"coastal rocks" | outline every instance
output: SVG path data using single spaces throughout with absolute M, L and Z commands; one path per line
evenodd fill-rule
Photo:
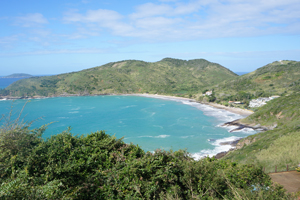
M 256 138 L 252 138 L 254 139 L 245 139 L 241 141 L 239 141 L 236 145 L 236 149 L 240 149 L 243 148 L 244 145 L 248 145 L 256 141 Z
M 231 126 L 237 127 L 229 131 L 230 132 L 239 131 L 243 129 L 247 128 L 255 130 L 264 131 L 268 130 L 268 128 L 258 125 L 252 126 L 245 124 L 241 123 L 240 120 L 240 119 L 235 120 L 230 122 L 225 123 L 222 125 L 220 125 L 224 127 Z
M 221 142 L 220 145 L 231 145 L 232 147 L 236 147 L 236 146 L 239 142 L 241 139 L 237 139 L 237 140 L 226 142 Z
M 223 157 L 229 153 L 230 152 L 235 150 L 237 146 L 237 145 L 240 141 L 242 139 L 237 139 L 237 140 L 226 142 L 221 142 L 220 145 L 230 145 L 233 147 L 227 151 L 224 151 L 219 153 L 215 155 L 215 158 L 219 159 Z
M 255 136 L 254 138 L 246 139 L 240 139 L 233 141 L 220 143 L 220 145 L 231 145 L 232 147 L 231 149 L 227 151 L 221 152 L 215 155 L 215 158 L 219 159 L 223 157 L 229 153 L 229 152 L 234 151 L 238 149 L 240 149 L 244 147 L 246 145 L 248 145 L 256 141 L 256 140 Z

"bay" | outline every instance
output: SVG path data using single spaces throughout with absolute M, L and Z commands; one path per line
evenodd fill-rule
M 70 127 L 73 134 L 84 135 L 101 130 L 105 130 L 109 135 L 114 135 L 118 138 L 124 137 L 124 142 L 129 143 L 137 144 L 146 151 L 153 151 L 157 149 L 171 150 L 186 149 L 196 158 L 208 155 L 212 156 L 222 151 L 228 150 L 232 147 L 229 145 L 220 145 L 221 142 L 234 140 L 255 133 L 252 131 L 230 133 L 227 129 L 218 126 L 219 124 L 243 117 L 239 115 L 223 110 L 213 108 L 209 106 L 186 100 L 181 100 L 170 98 L 150 98 L 138 96 L 120 96 L 91 96 L 69 97 L 61 97 L 42 99 L 33 99 L 28 102 L 25 107 L 22 116 L 27 121 L 37 120 L 32 125 L 32 127 L 39 127 L 45 124 L 49 124 L 47 129 L 43 137 L 47 138 L 60 133 Z M 9 113 L 11 105 L 15 114 L 17 114 L 28 100 L 19 100 L 13 101 L 7 100 L 5 101 L 0 101 L 0 114 Z

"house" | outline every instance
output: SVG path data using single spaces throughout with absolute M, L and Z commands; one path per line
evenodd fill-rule
M 261 97 L 257 99 L 252 99 L 249 104 L 249 107 L 260 107 L 264 105 L 269 101 L 279 97 L 281 96 L 279 96 L 275 95 L 277 96 L 265 97 Z
M 204 94 L 208 96 L 212 95 L 212 91 L 208 91 Z
M 239 101 L 236 101 L 232 103 L 236 104 L 243 104 L 243 103 Z

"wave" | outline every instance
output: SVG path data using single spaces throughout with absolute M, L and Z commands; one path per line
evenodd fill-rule
M 73 112 L 68 112 L 71 114 L 79 113 L 79 111 L 71 111 Z
M 190 135 L 188 136 L 181 136 L 180 138 L 186 139 L 187 138 L 194 137 L 194 135 Z
M 153 125 L 153 127 L 155 127 L 159 128 L 164 129 L 164 127 L 159 125 Z
M 79 110 L 80 110 L 80 107 L 75 107 L 77 108 L 73 108 L 70 110 L 76 110 L 74 111 Z
M 211 117 L 217 118 L 218 121 L 223 122 L 233 121 L 237 119 L 243 118 L 243 116 L 223 109 L 215 108 L 211 106 L 195 102 L 193 102 L 185 100 L 181 100 L 182 103 L 196 108 L 204 112 L 202 113 L 207 116 L 213 116 Z
M 137 136 L 140 138 L 146 137 L 151 138 L 166 138 L 171 136 L 169 135 L 160 135 L 156 136 Z
M 237 133 L 237 132 L 245 134 L 255 134 L 257 131 L 251 128 L 243 128 L 239 130 L 234 131 L 234 129 L 238 128 L 238 126 L 234 126 L 230 125 L 232 126 L 228 125 L 224 126 L 223 124 L 220 124 L 216 126 L 219 127 L 227 129 L 229 133 L 230 132 Z
M 125 109 L 133 107 L 136 107 L 138 105 L 128 105 L 130 106 L 125 106 L 120 109 Z
M 232 136 L 226 138 L 220 139 L 213 140 L 215 139 L 210 139 L 207 141 L 216 147 L 213 149 L 207 149 L 201 150 L 201 151 L 197 153 L 194 153 L 190 156 L 196 160 L 198 160 L 202 158 L 207 157 L 207 156 L 212 157 L 218 154 L 219 153 L 223 152 L 228 151 L 234 147 L 229 144 L 231 142 L 241 139 L 241 137 Z M 224 143 L 229 143 L 225 145 L 224 144 Z
M 215 108 L 211 106 L 207 105 L 192 101 L 193 100 L 179 98 L 175 97 L 170 97 L 155 95 L 136 95 L 145 97 L 161 99 L 174 101 L 183 103 L 184 104 L 189 105 L 203 111 L 203 114 L 207 116 L 211 116 L 217 118 L 218 121 L 223 122 L 233 121 L 237 119 L 243 118 L 244 116 L 234 113 L 231 112 L 223 109 Z

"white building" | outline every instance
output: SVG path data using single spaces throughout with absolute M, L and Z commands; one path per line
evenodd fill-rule
M 252 99 L 249 104 L 249 107 L 260 107 L 264 105 L 269 101 L 279 97 L 281 96 L 272 96 L 270 97 L 261 97 L 257 99 Z

